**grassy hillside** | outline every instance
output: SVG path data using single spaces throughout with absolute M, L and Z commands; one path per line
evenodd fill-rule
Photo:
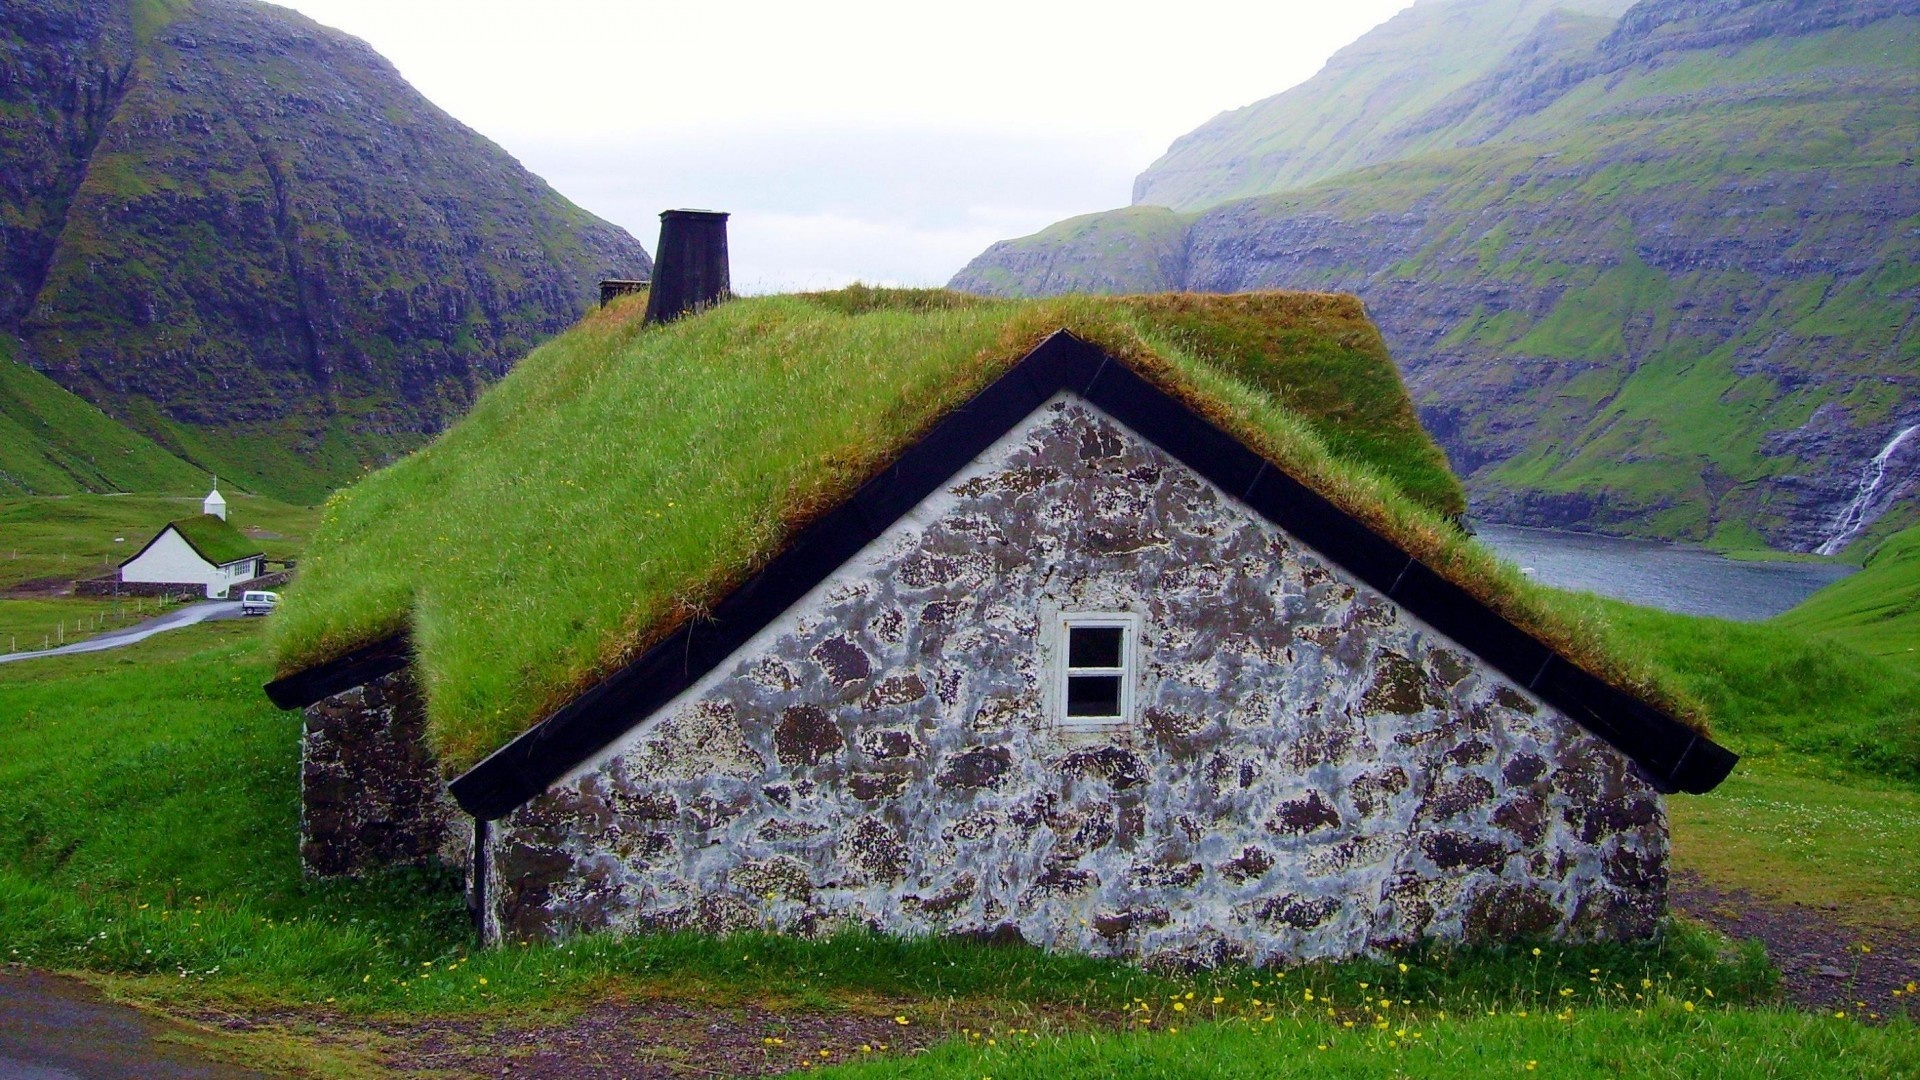
M 1886 658 L 1897 664 L 1920 668 L 1920 527 L 1912 527 L 1887 538 L 1869 556 L 1862 571 L 1825 588 L 1776 620 L 1779 624 L 1812 635 L 1844 643 L 1861 652 Z
M 1187 230 L 1192 218 L 1161 207 L 1139 206 L 1064 220 L 1030 237 L 997 243 L 968 268 L 967 289 L 996 296 L 1047 295 L 1068 292 L 1107 294 L 1152 293 L 1181 290 L 1186 273 Z M 1071 287 L 1053 288 L 1056 272 L 1072 281 Z
M 189 492 L 206 484 L 208 475 L 108 417 L 98 409 L 19 361 L 14 339 L 0 333 L 0 496 L 24 494 L 66 494 L 93 491 Z
M 143 399 L 123 402 L 129 427 L 149 434 L 153 441 L 200 467 L 200 471 L 228 479 L 239 487 L 288 503 L 319 504 L 334 490 L 424 445 L 429 436 L 418 431 L 394 430 L 376 407 L 364 402 L 327 417 L 248 420 L 206 426 L 174 420 Z
M 1776 621 L 1749 623 L 1677 615 L 1596 599 L 1594 616 L 1613 625 L 1624 647 L 1638 650 L 1642 659 L 1680 681 L 1715 720 L 1717 734 L 1735 739 L 1743 753 L 1827 762 L 1862 774 L 1891 778 L 1920 787 L 1920 665 L 1905 659 L 1882 659 Z M 1920 593 L 1909 586 L 1904 598 L 1911 604 Z
M 956 288 L 1006 295 L 1046 295 L 1079 290 L 1325 288 L 1359 294 L 1381 327 L 1427 422 L 1466 481 L 1480 516 L 1504 521 L 1797 550 L 1818 547 L 1868 462 L 1897 430 L 1920 419 L 1920 186 L 1914 183 L 1914 147 L 1920 144 L 1920 14 L 1875 0 L 1847 19 L 1803 0 L 1706 5 L 1650 0 L 1584 52 L 1513 55 L 1514 75 L 1435 105 L 1401 157 L 1302 187 L 1181 215 L 1135 207 L 997 245 L 954 279 Z M 1909 496 L 1853 550 L 1920 519 L 1920 502 Z M 1152 221 L 1153 249 L 1125 239 Z

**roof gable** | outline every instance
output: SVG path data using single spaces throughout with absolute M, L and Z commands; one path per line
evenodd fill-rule
M 1628 755 L 1664 790 L 1708 791 L 1730 771 L 1736 757 L 1677 719 L 1588 672 L 1427 565 L 1095 346 L 1063 332 L 1055 335 L 928 433 L 893 464 L 810 525 L 781 554 L 725 597 L 702 619 L 683 622 L 672 634 L 453 781 L 450 789 L 465 808 L 483 819 L 501 816 L 535 795 L 691 687 L 1054 395 L 1065 390 L 1091 403 L 1203 477 Z M 328 664 L 268 688 L 286 706 L 305 702 L 324 686 L 353 685 L 355 674 L 346 664 Z M 391 669 L 404 650 L 396 641 L 361 662 L 367 678 Z
M 264 550 L 225 520 L 215 516 L 203 514 L 170 522 L 142 547 L 118 565 L 125 567 L 137 560 L 170 531 L 177 533 L 203 560 L 216 567 L 265 554 Z

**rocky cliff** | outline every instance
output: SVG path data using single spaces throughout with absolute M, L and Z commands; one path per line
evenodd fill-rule
M 427 102 L 366 44 L 253 0 L 10 0 L 0 11 L 0 330 L 15 334 L 28 363 L 179 456 L 255 489 L 303 499 L 420 442 L 464 410 L 477 391 L 535 343 L 584 312 L 597 278 L 649 272 L 649 256 L 629 235 L 574 206 L 497 147 Z
M 1499 520 L 1812 551 L 1833 539 L 1876 457 L 1920 417 L 1920 182 L 1914 159 L 1920 121 L 1920 2 L 1909 0 L 1645 0 L 1619 18 L 1543 13 L 1484 71 L 1360 133 L 1381 161 L 1295 187 L 1288 170 L 1233 174 L 1219 191 L 1257 187 L 1270 193 L 1220 202 L 1191 187 L 1185 212 L 1142 206 L 1062 223 L 1031 237 L 996 245 L 955 278 L 955 287 L 998 293 L 1295 287 L 1351 290 L 1366 299 L 1433 430 L 1468 483 L 1477 514 Z M 1891 509 L 1853 538 L 1863 543 L 1915 519 L 1920 446 L 1902 444 L 1883 464 L 1878 504 Z M 1179 145 L 1141 180 L 1148 195 L 1167 182 Z M 1453 51 L 1463 44 L 1438 32 L 1418 47 Z M 1428 0 L 1410 12 L 1444 13 L 1456 0 Z M 1491 0 L 1457 0 L 1483 15 Z

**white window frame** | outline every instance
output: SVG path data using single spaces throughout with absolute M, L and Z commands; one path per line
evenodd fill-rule
M 1096 733 L 1126 729 L 1132 726 L 1137 695 L 1139 642 L 1142 622 L 1140 615 L 1130 612 L 1076 612 L 1058 614 L 1058 640 L 1054 682 L 1057 722 L 1064 731 Z M 1098 717 L 1072 716 L 1068 714 L 1068 686 L 1071 675 L 1116 675 L 1120 676 L 1119 715 Z M 1077 628 L 1119 628 L 1122 632 L 1119 668 L 1074 668 L 1070 666 L 1072 631 Z

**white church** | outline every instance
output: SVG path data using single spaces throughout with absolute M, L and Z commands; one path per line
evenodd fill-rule
M 132 557 L 120 563 L 119 575 L 121 582 L 203 586 L 207 598 L 224 599 L 231 586 L 260 577 L 264 572 L 265 551 L 227 521 L 227 505 L 216 486 L 204 499 L 202 515 L 170 522 Z

